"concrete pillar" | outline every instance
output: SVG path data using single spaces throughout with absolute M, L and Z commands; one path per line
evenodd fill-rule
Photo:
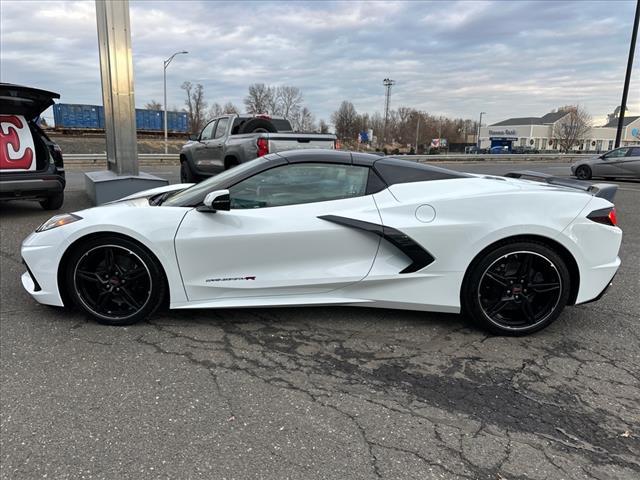
M 118 199 L 139 191 L 167 184 L 167 180 L 139 172 L 137 150 L 133 69 L 129 12 L 129 0 L 95 0 L 105 122 L 107 154 L 107 171 L 89 172 L 85 174 L 86 191 L 95 205 Z

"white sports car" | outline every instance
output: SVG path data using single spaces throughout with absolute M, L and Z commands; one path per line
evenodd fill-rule
M 464 313 L 489 330 L 500 334 L 519 335 L 539 330 L 557 318 L 565 306 L 588 302 L 601 297 L 620 265 L 618 255 L 622 233 L 617 226 L 613 203 L 616 185 L 594 185 L 527 172 L 517 172 L 504 177 L 466 174 L 398 159 L 332 150 L 306 150 L 267 155 L 227 171 L 195 185 L 175 185 L 146 191 L 106 205 L 50 218 L 23 242 L 22 255 L 28 270 L 22 277 L 23 286 L 40 303 L 59 306 L 75 304 L 102 323 L 124 326 L 147 318 L 165 301 L 171 309 L 327 305 L 335 304 Z M 524 180 L 521 176 L 533 176 L 538 181 Z

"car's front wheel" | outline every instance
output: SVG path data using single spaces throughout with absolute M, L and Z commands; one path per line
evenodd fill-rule
M 144 248 L 135 242 L 124 238 L 113 236 L 106 236 L 92 239 L 82 244 L 70 256 L 65 274 L 66 285 L 76 305 L 93 317 L 100 323 L 112 325 L 129 325 L 145 319 L 154 313 L 165 297 L 166 285 L 164 274 L 157 260 Z
M 197 179 L 195 175 L 192 171 L 187 161 L 182 161 L 180 165 L 180 177 L 181 183 L 197 183 Z
M 465 279 L 461 296 L 463 311 L 481 326 L 494 333 L 504 335 L 525 335 L 539 330 L 549 325 L 560 315 L 568 300 L 570 292 L 570 275 L 565 262 L 560 255 L 546 245 L 535 242 L 515 242 L 502 245 L 490 251 L 473 263 Z
M 576 177 L 579 179 L 584 180 L 588 180 L 592 178 L 592 172 L 590 167 L 586 165 L 582 165 L 576 168 Z

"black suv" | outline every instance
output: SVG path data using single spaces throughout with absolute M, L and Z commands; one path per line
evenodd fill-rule
M 42 207 L 47 210 L 60 209 L 64 200 L 65 177 L 62 154 L 58 145 L 52 141 L 37 124 L 36 120 L 40 114 L 54 103 L 54 99 L 60 98 L 59 94 L 39 89 L 4 83 L 0 83 L 0 200 L 30 199 L 39 201 Z

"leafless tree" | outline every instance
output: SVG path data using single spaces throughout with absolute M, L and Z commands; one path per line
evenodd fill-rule
M 274 107 L 276 104 L 275 93 L 273 87 L 270 87 L 262 83 L 257 83 L 249 86 L 248 93 L 244 100 L 247 113 L 252 114 L 268 113 L 273 114 Z
M 283 85 L 276 88 L 277 113 L 287 118 L 302 108 L 303 97 L 300 89 L 296 87 Z
M 149 110 L 159 111 L 163 110 L 163 105 L 155 100 L 152 99 L 152 100 L 145 105 L 145 108 Z
M 181 87 L 185 91 L 186 95 L 185 103 L 187 110 L 190 131 L 193 133 L 198 132 L 202 129 L 205 119 L 205 113 L 207 106 L 207 104 L 204 99 L 204 94 L 203 87 L 200 83 L 195 86 L 189 81 L 185 81 Z
M 324 134 L 328 134 L 329 132 L 329 126 L 324 119 L 320 119 L 319 121 L 318 130 L 319 128 L 319 133 Z
M 310 111 L 307 107 L 300 108 L 302 109 L 297 109 L 290 114 L 290 120 L 295 131 L 302 132 L 311 132 L 316 130 L 314 117 Z
M 238 107 L 231 102 L 230 101 L 226 103 L 225 104 L 223 108 L 223 114 L 240 114 L 240 111 Z
M 208 119 L 215 118 L 227 114 L 238 114 L 240 113 L 238 109 L 232 102 L 228 102 L 223 106 L 216 102 L 211 105 L 208 114 Z
M 589 131 L 592 123 L 592 117 L 584 108 L 579 105 L 561 107 L 558 111 L 563 111 L 567 113 L 564 117 L 554 124 L 552 135 L 557 143 L 561 151 L 567 153 L 581 140 L 582 140 Z
M 341 104 L 337 111 L 332 114 L 332 121 L 335 127 L 336 134 L 339 139 L 351 142 L 351 141 L 355 142 L 357 138 L 359 128 L 358 121 L 359 120 L 357 112 L 354 106 L 351 102 L 345 100 Z

